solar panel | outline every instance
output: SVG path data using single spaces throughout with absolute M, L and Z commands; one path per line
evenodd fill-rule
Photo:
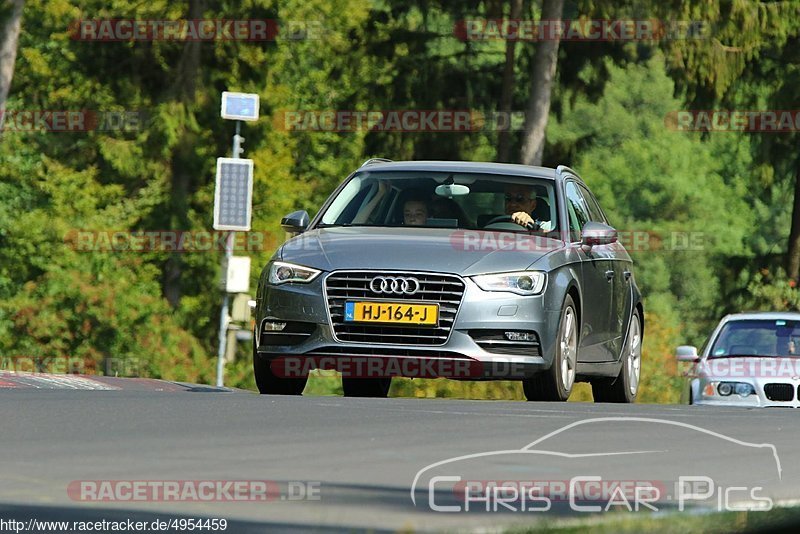
M 227 119 L 250 121 L 254 121 L 258 119 L 259 113 L 259 94 L 227 92 L 222 92 L 221 113 L 221 117 Z
M 249 231 L 251 224 L 252 192 L 253 182 L 253 160 L 233 158 L 217 158 L 217 164 L 213 228 L 219 230 L 228 230 Z

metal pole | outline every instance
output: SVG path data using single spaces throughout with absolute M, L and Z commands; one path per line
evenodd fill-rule
M 216 387 L 223 387 L 224 383 L 224 370 L 225 356 L 227 345 L 227 332 L 229 316 L 229 295 L 224 287 L 223 290 L 223 298 L 220 316 L 219 339 L 219 344 L 217 368 L 217 374 Z M 234 232 L 229 230 L 229 234 L 226 240 L 225 251 L 225 257 L 223 266 L 232 255 L 233 242 Z M 226 274 L 223 271 L 223 276 Z
M 220 314 L 219 341 L 216 386 L 223 387 L 224 383 L 224 370 L 225 356 L 227 345 L 227 333 L 229 318 L 229 301 L 230 297 L 225 287 L 223 287 L 223 300 Z M 238 159 L 242 151 L 241 146 L 243 139 L 240 135 L 241 121 L 236 121 L 236 132 L 233 138 L 232 158 Z M 234 231 L 229 231 L 226 241 L 225 248 L 225 256 L 222 263 L 223 269 L 223 276 L 225 276 L 224 268 L 233 254 L 234 235 Z

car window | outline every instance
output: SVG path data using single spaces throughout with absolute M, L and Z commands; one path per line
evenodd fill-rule
M 578 185 L 580 191 L 584 200 L 584 204 L 588 212 L 591 221 L 600 222 L 598 223 L 608 224 L 607 220 L 593 194 L 586 188 L 580 185 Z
M 410 171 L 389 171 L 373 172 L 365 171 L 357 174 L 340 190 L 322 215 L 319 225 L 326 226 L 349 225 L 394 227 L 401 226 L 489 229 L 493 230 L 525 232 L 530 230 L 511 222 L 511 212 L 526 211 L 539 223 L 542 234 L 558 231 L 557 204 L 553 180 L 500 175 Z M 460 186 L 459 193 L 447 195 L 448 185 Z
M 567 208 L 569 220 L 569 228 L 572 241 L 579 241 L 582 228 L 590 219 L 588 212 L 584 204 L 584 201 L 577 187 L 576 183 L 572 181 L 566 182 L 566 190 Z
M 735 356 L 769 356 L 796 357 L 800 356 L 800 322 L 788 320 L 733 320 L 724 325 L 713 345 L 710 352 L 710 357 L 715 358 Z

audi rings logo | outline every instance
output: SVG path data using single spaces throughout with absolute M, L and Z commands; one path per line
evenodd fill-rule
M 409 277 L 376 276 L 370 283 L 370 288 L 374 293 L 395 294 L 401 294 L 414 295 L 420 288 L 420 282 L 415 278 Z

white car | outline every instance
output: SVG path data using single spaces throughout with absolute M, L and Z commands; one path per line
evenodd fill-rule
M 688 400 L 690 404 L 753 407 L 800 407 L 800 312 L 759 312 L 732 314 L 724 317 L 714 331 L 700 354 L 694 346 L 678 346 L 676 356 L 679 361 L 691 362 Z

